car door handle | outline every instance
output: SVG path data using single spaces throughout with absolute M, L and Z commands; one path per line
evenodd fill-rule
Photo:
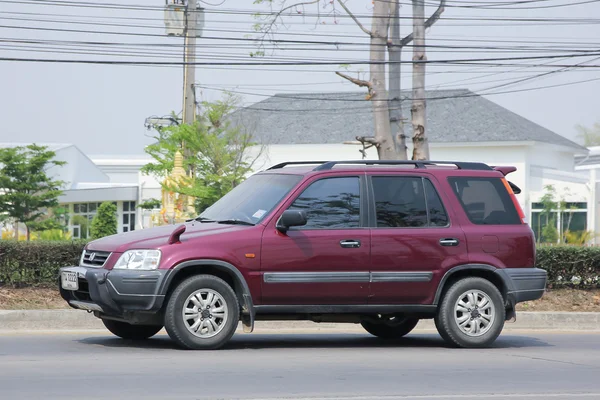
M 459 240 L 454 238 L 442 238 L 444 239 L 440 239 L 439 243 L 443 246 L 458 246 L 459 244 Z
M 361 242 L 358 240 L 344 240 L 340 241 L 340 246 L 344 248 L 358 248 L 361 246 Z

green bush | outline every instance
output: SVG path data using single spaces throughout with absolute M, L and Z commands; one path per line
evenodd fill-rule
M 59 267 L 78 265 L 80 257 L 86 242 L 82 241 L 34 241 L 30 242 L 7 240 L 0 240 L 0 286 L 9 285 L 14 287 L 48 285 L 56 285 Z
M 8 240 L 0 240 L 0 285 L 9 285 L 17 287 L 35 285 L 56 285 L 59 267 L 77 265 L 86 241 L 35 241 L 31 242 Z M 598 286 L 600 282 L 600 247 L 556 246 L 540 246 L 537 250 L 537 267 L 547 270 L 549 287 L 569 286 L 582 288 Z
M 104 202 L 98 207 L 97 212 L 92 221 L 90 231 L 91 239 L 98 239 L 107 236 L 113 235 L 117 233 L 117 210 L 115 205 L 110 202 Z
M 538 268 L 545 269 L 548 273 L 548 284 L 552 287 L 569 286 L 582 288 L 598 286 L 600 283 L 600 247 L 563 246 L 539 246 L 537 249 L 536 263 Z

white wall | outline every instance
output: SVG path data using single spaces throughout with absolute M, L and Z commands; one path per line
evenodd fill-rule
M 522 142 L 486 143 L 462 143 L 430 144 L 431 159 L 446 161 L 458 161 L 483 162 L 489 165 L 517 167 L 517 171 L 508 176 L 509 180 L 521 188 L 523 192 L 517 196 L 520 204 L 527 216 L 531 218 L 531 202 L 537 202 L 544 193 L 544 186 L 551 184 L 555 186 L 559 194 L 564 196 L 566 201 L 579 202 L 591 202 L 591 194 L 588 174 L 579 171 L 574 173 L 574 154 L 563 147 L 537 143 Z M 296 161 L 361 160 L 363 155 L 358 151 L 363 147 L 357 144 L 299 144 L 295 145 L 273 145 L 250 148 L 249 159 L 257 158 L 253 167 L 253 172 L 259 171 L 281 162 Z M 138 170 L 150 160 L 146 158 L 111 157 L 94 159 L 102 171 L 107 174 L 112 183 L 133 183 L 138 186 L 138 201 L 142 202 L 154 198 L 161 199 L 161 186 L 159 181 L 153 177 L 141 174 Z M 592 209 L 588 206 L 589 226 L 593 227 L 600 223 L 595 220 Z M 367 151 L 367 159 L 377 159 L 377 151 L 372 148 Z M 409 146 L 408 153 L 410 158 L 413 149 Z M 138 213 L 138 221 L 143 216 Z
M 430 147 L 431 159 L 443 161 L 456 161 L 483 162 L 490 165 L 505 166 L 515 166 L 518 170 L 510 175 L 510 180 L 515 184 L 523 189 L 523 194 L 518 197 L 524 211 L 528 213 L 529 197 L 527 191 L 527 146 L 522 145 L 516 146 L 481 146 L 481 144 L 432 144 Z M 275 145 L 265 146 L 261 155 L 257 160 L 254 166 L 255 171 L 267 168 L 278 163 L 288 161 L 316 161 L 339 160 L 359 160 L 363 158 L 359 150 L 363 146 L 352 144 L 302 144 L 300 145 Z M 372 148 L 367 151 L 367 159 L 377 159 L 377 151 Z M 250 157 L 255 158 L 259 148 L 253 148 Z M 409 156 L 413 150 L 409 148 Z

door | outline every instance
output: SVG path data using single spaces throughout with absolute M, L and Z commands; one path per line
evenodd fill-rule
M 364 176 L 341 176 L 337 176 L 317 179 L 307 183 L 297 198 L 289 200 L 270 222 L 263 236 L 261 256 L 262 286 L 261 304 L 276 305 L 333 305 L 366 304 L 368 294 L 370 254 L 370 232 L 365 221 L 366 202 Z M 308 222 L 305 226 L 291 228 L 284 234 L 275 229 L 276 221 L 285 209 L 303 210 L 307 212 Z
M 371 289 L 369 304 L 431 304 L 439 281 L 449 266 L 459 264 L 461 259 L 467 264 L 468 258 L 465 237 L 461 227 L 450 219 L 449 209 L 445 207 L 430 177 L 411 175 L 393 175 L 371 176 L 369 180 L 375 217 L 372 223 Z

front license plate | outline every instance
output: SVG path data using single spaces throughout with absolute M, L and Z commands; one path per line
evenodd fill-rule
M 70 290 L 75 291 L 79 289 L 78 278 L 78 276 L 76 272 L 62 272 L 61 275 L 61 284 L 63 289 L 66 290 Z

